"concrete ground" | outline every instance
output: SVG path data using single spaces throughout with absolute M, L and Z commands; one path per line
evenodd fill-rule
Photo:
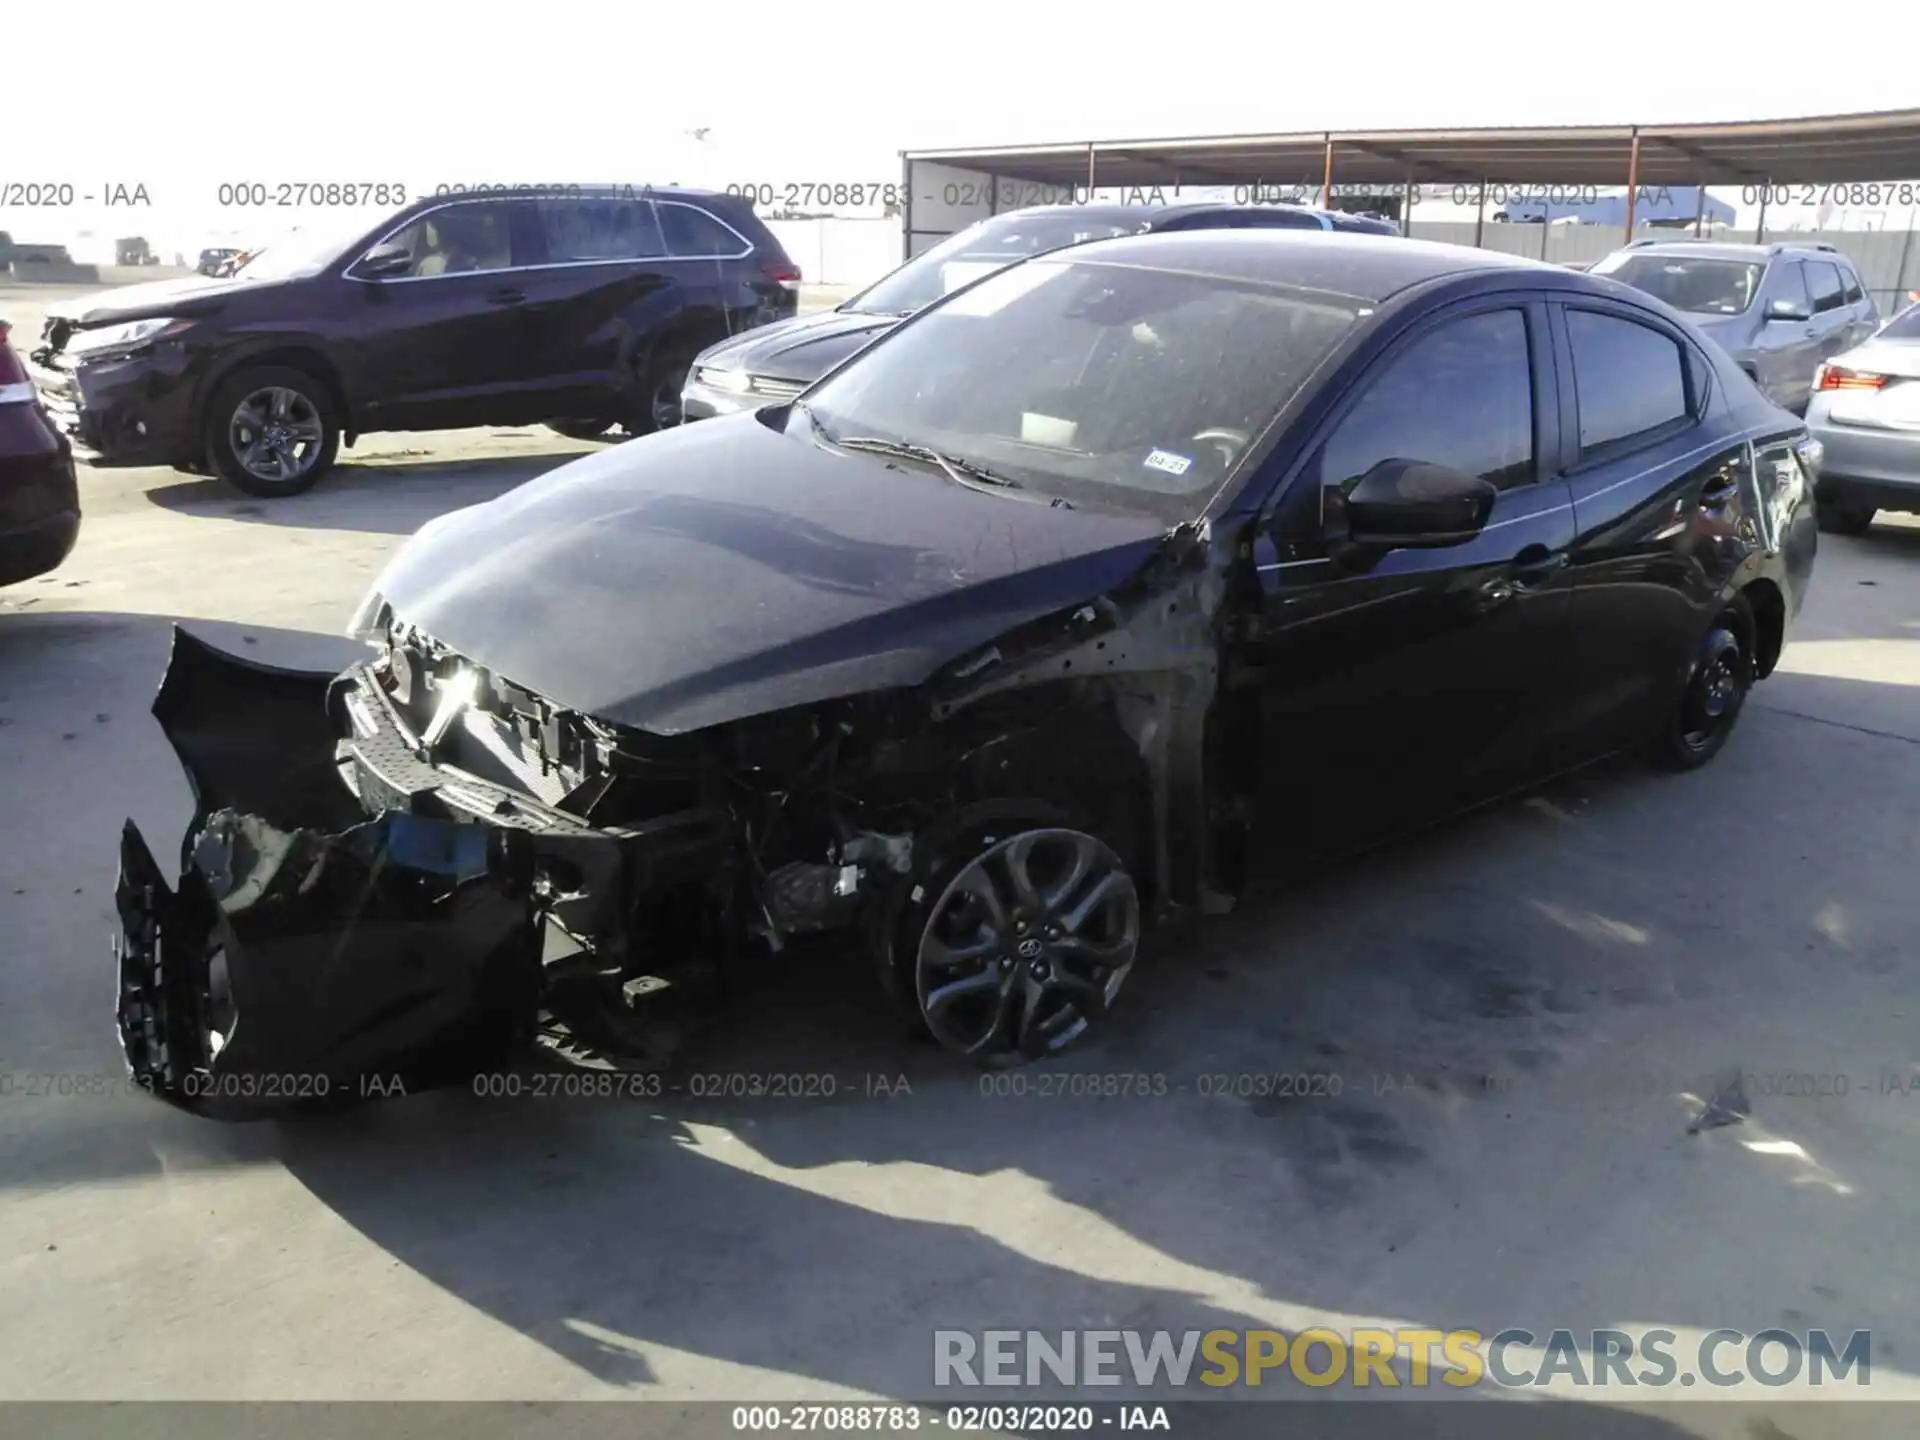
M 1478 1328 L 1873 1331 L 1873 1397 L 1917 1394 L 1920 1188 L 1920 924 L 1920 526 L 1884 521 L 1865 539 L 1823 537 L 1814 591 L 1778 674 L 1759 688 L 1727 750 L 1704 772 L 1676 779 L 1616 763 L 1356 864 L 1144 959 L 1106 1032 L 1009 1095 L 899 1035 L 862 967 L 817 963 L 772 974 L 695 1041 L 669 1096 L 648 1102 L 422 1096 L 319 1122 L 222 1127 L 125 1094 L 48 1094 L 118 1079 L 109 949 L 117 825 L 133 815 L 164 858 L 190 807 L 178 767 L 148 712 L 174 620 L 261 661 L 330 667 L 354 652 L 337 631 L 384 559 L 429 516 L 489 498 L 592 447 L 529 430 L 370 438 L 312 494 L 262 503 L 172 471 L 82 472 L 86 517 L 77 553 L 53 576 L 0 592 L 0 1073 L 0 1398 L 445 1399 L 931 1397 L 933 1330 L 1102 1326 L 1173 1330 L 1380 1323 Z M 1657 1416 L 1560 1408 L 1544 1434 L 1910 1435 L 1912 1410 L 1781 1411 L 1762 1418 L 1730 1405 L 1676 1404 Z M 693 1099 L 691 1077 L 738 1072 L 832 1075 L 831 1099 Z M 1304 1071 L 1339 1077 L 1337 1097 L 1221 1098 L 1242 1077 Z M 1145 1097 L 1039 1096 L 1040 1076 L 1163 1076 Z M 1748 1073 L 1749 1119 L 1689 1136 L 1703 1099 L 1730 1073 Z M 1342 1433 L 1438 1434 L 1437 1407 L 1387 1406 Z M 1573 1398 L 1648 1403 L 1706 1396 L 1613 1390 Z M 1816 1097 L 1781 1093 L 1794 1075 L 1832 1076 Z M 0 295 L 27 333 L 29 300 Z M 1718 1398 L 1780 1400 L 1752 1385 Z

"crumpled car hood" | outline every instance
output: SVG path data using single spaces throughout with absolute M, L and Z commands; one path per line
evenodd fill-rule
M 563 705 L 615 722 L 669 735 L 852 694 L 921 683 L 943 664 L 1021 624 L 1103 593 L 1131 576 L 1159 547 L 1165 528 L 1153 519 L 1050 506 L 1043 498 L 978 493 L 913 464 L 837 452 L 742 415 L 686 426 L 621 445 L 553 471 L 497 499 L 432 521 L 401 549 L 374 586 L 399 618 L 500 676 Z
M 742 370 L 755 375 L 803 383 L 815 380 L 901 322 L 894 317 L 828 310 L 753 328 L 707 349 L 699 358 L 699 364 Z

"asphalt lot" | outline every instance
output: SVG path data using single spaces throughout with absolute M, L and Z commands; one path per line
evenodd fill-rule
M 84 533 L 57 574 L 0 592 L 0 1073 L 0 1398 L 452 1399 L 930 1397 L 934 1328 L 1449 1326 L 1873 1331 L 1873 1396 L 1919 1396 L 1920 1052 L 1920 525 L 1886 519 L 1862 540 L 1823 537 L 1813 593 L 1778 674 L 1759 689 L 1730 745 L 1704 773 L 1664 778 L 1623 760 L 1401 846 L 1233 916 L 1144 960 L 1109 1028 L 1054 1072 L 1165 1076 L 1161 1096 L 993 1095 L 935 1051 L 905 1042 L 858 965 L 775 971 L 691 1040 L 665 1099 L 610 1101 L 427 1095 L 309 1124 L 220 1127 L 123 1094 L 46 1094 L 46 1076 L 119 1077 L 109 944 L 117 826 L 131 814 L 165 855 L 191 808 L 177 764 L 148 712 L 173 620 L 265 662 L 328 667 L 354 654 L 339 627 L 388 554 L 428 517 L 489 498 L 593 446 L 522 430 L 368 438 L 310 495 L 264 503 L 171 471 L 83 471 Z M 1592 1434 L 1910 1435 L 1912 1411 L 1853 1408 L 1762 1420 L 1728 1406 L 1689 1403 Z M 689 1077 L 737 1072 L 833 1075 L 832 1099 L 694 1099 Z M 1305 1071 L 1341 1077 L 1338 1097 L 1295 1100 L 1208 1095 L 1220 1078 Z M 1734 1071 L 1757 1077 L 1746 1122 L 1688 1135 L 1703 1098 Z M 1442 1434 L 1402 1405 L 1345 1433 Z M 1845 1077 L 1846 1095 L 1768 1094 L 1786 1076 Z M 12 291 L 0 306 L 29 335 L 36 299 Z

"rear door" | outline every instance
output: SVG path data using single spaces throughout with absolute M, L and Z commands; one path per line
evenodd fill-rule
M 1570 758 L 1582 758 L 1650 737 L 1676 701 L 1720 592 L 1754 542 L 1753 482 L 1748 443 L 1706 419 L 1713 377 L 1709 362 L 1679 330 L 1648 312 L 1592 296 L 1555 307 L 1556 343 L 1569 402 L 1563 411 L 1562 451 L 1579 531 L 1572 550 L 1573 600 L 1571 643 L 1578 660 L 1568 679 L 1575 724 L 1569 732 Z
M 711 209 L 688 200 L 657 199 L 656 208 L 674 279 L 683 292 L 688 310 L 716 339 L 777 317 L 781 301 L 793 299 L 784 284 L 773 277 L 783 266 L 760 257 L 751 238 Z
M 367 429 L 429 429 L 476 425 L 511 418 L 513 396 L 522 386 L 524 276 L 537 244 L 533 204 L 525 200 L 464 200 L 426 211 L 385 239 L 412 251 L 412 266 L 401 275 L 366 278 L 347 268 L 346 302 L 356 308 L 341 346 L 350 353 L 342 368 L 364 379 Z
M 1326 425 L 1265 526 L 1256 561 L 1264 597 L 1262 722 L 1257 851 L 1268 866 L 1296 855 L 1343 851 L 1509 788 L 1532 772 L 1557 725 L 1554 713 L 1567 637 L 1570 593 L 1565 566 L 1574 531 L 1567 487 L 1540 464 L 1557 431 L 1552 353 L 1542 304 L 1504 295 L 1450 309 L 1416 327 L 1371 366 Z M 1329 492 L 1346 492 L 1373 466 L 1386 458 L 1422 460 L 1481 475 L 1500 488 L 1493 514 L 1478 537 L 1452 548 L 1387 550 L 1359 563 L 1339 559 L 1325 540 L 1323 513 Z
M 527 347 L 524 359 L 525 380 L 544 418 L 560 415 L 612 415 L 631 392 L 647 336 L 673 321 L 681 305 L 654 206 L 644 195 L 548 196 L 536 201 L 542 262 L 522 279 L 527 295 Z
M 1851 346 L 1855 330 L 1852 310 L 1846 299 L 1846 284 L 1839 266 L 1828 258 L 1802 260 L 1812 300 L 1816 351 L 1814 366 Z
M 1856 268 L 1848 257 L 1836 256 L 1845 288 L 1844 297 L 1849 319 L 1849 336 L 1846 348 L 1851 348 L 1871 337 L 1879 329 L 1880 317 L 1876 303 L 1866 291 Z

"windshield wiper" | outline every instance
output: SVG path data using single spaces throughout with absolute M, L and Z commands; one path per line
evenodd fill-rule
M 830 429 L 821 421 L 811 407 L 804 402 L 796 399 L 792 403 L 792 407 L 798 410 L 804 415 L 815 434 L 829 444 L 838 445 L 840 442 Z
M 956 483 L 972 489 L 999 490 L 1016 490 L 1024 488 L 1019 482 L 969 460 L 949 455 L 930 447 L 909 442 L 887 440 L 876 437 L 847 437 L 836 442 L 841 448 L 914 460 L 936 466 Z

